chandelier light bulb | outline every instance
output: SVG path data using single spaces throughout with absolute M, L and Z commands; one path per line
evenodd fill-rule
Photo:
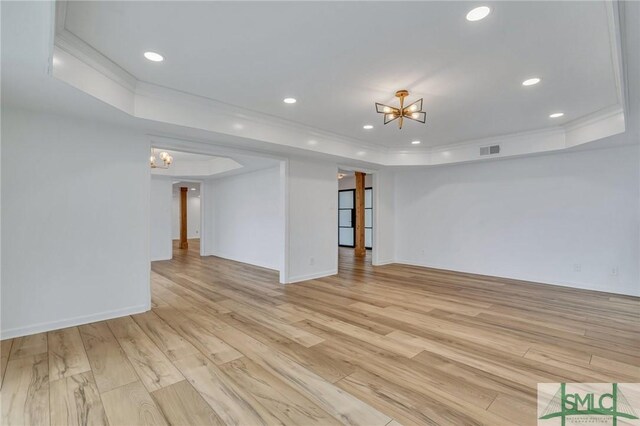
M 402 90 L 398 90 L 395 95 L 399 101 L 399 107 L 394 107 L 375 102 L 376 112 L 384 115 L 384 123 L 385 125 L 397 119 L 399 129 L 402 129 L 405 119 L 419 122 L 424 124 L 426 121 L 426 113 L 422 110 L 423 106 L 423 99 L 421 98 L 409 105 L 405 105 L 405 100 L 409 95 L 409 91 L 404 89 Z
M 149 158 L 150 164 L 149 164 L 152 169 L 157 169 L 155 168 L 164 169 L 168 169 L 170 165 L 171 165 L 173 161 L 173 157 L 169 153 L 165 151 L 160 152 L 158 156 L 162 161 L 161 165 L 156 163 L 156 158 L 155 149 L 151 147 L 151 154 Z

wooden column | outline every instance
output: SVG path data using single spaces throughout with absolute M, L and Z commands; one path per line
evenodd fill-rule
M 354 251 L 356 256 L 364 257 L 366 253 L 365 244 L 365 173 L 359 172 L 355 172 L 355 213 L 356 217 L 355 236 L 355 247 Z
M 187 201 L 188 187 L 180 187 L 180 194 L 180 249 L 188 249 L 187 232 Z

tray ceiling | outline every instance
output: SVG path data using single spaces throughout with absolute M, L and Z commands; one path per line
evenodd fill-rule
M 254 138 L 268 134 L 273 142 L 282 128 L 295 129 L 296 135 L 282 135 L 281 139 L 305 149 L 316 149 L 317 140 L 337 141 L 352 146 L 351 156 L 392 153 L 420 153 L 515 135 L 519 141 L 522 134 L 567 130 L 600 114 L 610 117 L 623 107 L 614 12 L 609 2 L 487 2 L 493 11 L 486 19 L 469 23 L 464 15 L 478 3 L 460 2 L 58 2 L 56 45 L 137 94 L 161 93 L 164 103 L 181 96 L 183 101 L 215 105 L 208 111 L 190 115 L 208 119 L 209 128 L 184 119 L 173 123 L 220 131 L 225 113 L 229 133 Z M 409 102 L 422 96 L 427 117 L 426 125 L 410 122 L 400 131 L 393 123 L 384 127 L 373 102 L 393 103 L 396 89 L 410 90 Z M 134 115 L 158 120 L 137 112 L 149 109 L 148 97 L 119 106 Z M 149 62 L 142 54 L 148 50 L 163 54 L 164 62 Z M 543 78 L 536 86 L 524 87 L 521 82 L 534 76 Z M 241 134 L 242 130 L 260 121 L 260 132 Z M 272 134 L 264 130 L 271 120 L 277 129 Z M 565 116 L 551 120 L 549 113 L 563 111 Z M 296 104 L 284 104 L 285 96 L 297 98 Z M 564 138 L 559 149 L 572 145 Z M 370 130 L 362 129 L 367 123 L 375 126 Z

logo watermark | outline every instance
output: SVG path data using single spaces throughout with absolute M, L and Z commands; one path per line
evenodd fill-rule
M 624 426 L 640 426 L 640 383 L 539 383 L 538 388 L 538 426 L 559 426 L 584 424 L 593 425 Z

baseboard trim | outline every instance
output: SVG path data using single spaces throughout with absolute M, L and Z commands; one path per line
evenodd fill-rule
M 151 262 L 160 261 L 170 260 L 172 259 L 172 255 L 168 256 L 170 257 L 163 257 L 153 258 L 153 256 L 150 260 Z
M 206 256 L 213 256 L 233 261 L 263 268 L 268 269 L 275 271 L 279 271 L 279 267 L 274 267 L 273 265 L 269 265 L 264 263 L 251 261 L 245 259 L 241 259 L 237 257 L 217 252 L 219 253 L 207 253 Z
M 396 260 L 395 263 L 411 266 L 420 267 L 458 273 L 469 274 L 487 277 L 506 279 L 525 282 L 532 284 L 546 285 L 560 287 L 576 289 L 577 290 L 590 291 L 615 295 L 622 295 L 627 296 L 640 297 L 640 294 L 629 292 L 620 291 L 616 292 L 603 289 L 598 286 L 586 283 L 560 281 L 556 281 L 545 278 L 537 277 L 514 276 L 502 275 L 492 275 L 485 273 L 470 270 L 454 269 L 446 267 L 405 260 Z
M 383 260 L 373 263 L 372 261 L 372 265 L 375 266 L 381 266 L 396 263 L 393 259 L 386 259 L 388 260 Z
M 316 279 L 334 275 L 338 273 L 337 269 L 333 269 L 331 270 L 325 271 L 312 274 L 298 276 L 294 277 L 290 277 L 285 284 L 290 284 Z
M 20 337 L 34 334 L 44 332 L 100 321 L 106 320 L 149 311 L 151 308 L 150 303 L 125 308 L 107 311 L 96 314 L 89 315 L 48 322 L 40 323 L 28 326 L 2 330 L 0 334 L 2 340 L 10 338 Z

